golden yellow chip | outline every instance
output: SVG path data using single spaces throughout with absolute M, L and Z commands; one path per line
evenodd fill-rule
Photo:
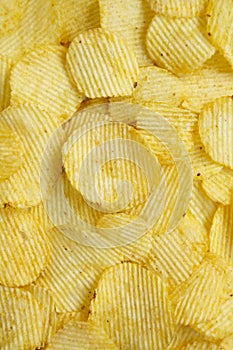
M 223 350 L 231 350 L 233 346 L 233 335 L 229 335 L 231 336 L 227 337 L 221 341 L 223 342 L 220 343 L 220 345 L 222 349 Z
M 13 16 L 17 20 L 14 26 L 12 22 L 10 25 L 11 26 L 10 30 L 1 31 L 0 40 L 0 49 L 1 55 L 13 58 L 15 60 L 19 58 L 31 49 L 37 45 L 44 44 L 55 44 L 58 40 L 58 33 L 57 29 L 58 27 L 57 14 L 54 8 L 52 0 L 21 0 L 13 2 L 11 11 L 9 8 L 9 16 Z M 6 4 L 5 0 L 3 4 Z
M 98 28 L 86 31 L 78 35 L 72 42 L 68 50 L 67 59 L 68 70 L 73 78 L 79 91 L 83 93 L 88 97 L 92 98 L 99 97 L 123 96 L 132 94 L 134 88 L 137 81 L 138 71 L 138 65 L 136 57 L 123 40 L 112 33 L 106 30 Z
M 0 286 L 0 306 L 1 322 L 0 343 L 2 349 L 30 349 L 41 348 L 42 331 L 43 316 L 40 310 L 39 305 L 31 293 L 18 288 L 9 288 Z
M 119 348 L 136 349 L 145 349 L 149 346 L 154 349 L 166 349 L 172 337 L 174 331 L 174 327 L 170 308 L 170 304 L 167 295 L 166 286 L 162 280 L 155 274 L 137 264 L 127 263 L 112 266 L 103 273 L 96 290 L 96 297 L 92 301 L 90 319 L 105 329 L 110 338 L 116 343 Z
M 0 56 L 0 92 L 1 90 L 0 97 L 0 112 L 5 109 L 9 105 L 10 101 L 10 85 L 9 81 L 12 64 L 11 58 L 10 60 L 9 58 L 2 56 Z
M 100 327 L 90 323 L 84 322 L 75 322 L 73 321 L 66 324 L 63 329 L 59 330 L 49 344 L 46 349 L 51 350 L 82 350 L 87 349 L 91 350 L 95 349 L 102 350 L 117 350 L 118 348 L 114 343 L 108 336 Z
M 0 181 L 5 180 L 7 179 L 19 169 L 22 163 L 23 150 L 22 149 L 20 141 L 16 133 L 9 128 L 2 125 L 0 120 L 0 160 L 1 168 L 0 177 Z
M 220 172 L 214 175 L 209 178 L 204 180 L 202 184 L 203 188 L 207 194 L 213 201 L 224 204 L 225 205 L 233 204 L 233 170 L 224 167 Z
M 168 344 L 167 350 L 174 350 L 174 349 L 178 350 L 182 349 L 183 346 L 185 346 L 191 342 L 192 342 L 203 339 L 203 335 L 188 326 L 177 325 L 172 339 L 169 345 Z
M 88 319 L 89 313 L 89 309 L 87 308 L 83 308 L 83 310 L 76 312 L 77 311 L 69 312 L 57 313 L 57 322 L 56 333 L 59 329 L 64 328 L 64 327 L 67 323 L 75 321 L 82 322 L 86 322 Z
M 195 341 L 191 343 L 189 343 L 179 349 L 183 350 L 219 350 L 219 346 L 217 344 L 206 341 L 201 340 L 199 341 Z
M 35 281 L 45 267 L 49 260 L 50 248 L 49 242 L 43 230 L 35 220 L 34 222 L 32 215 L 27 210 L 13 209 L 3 209 L 1 213 L 0 229 L 1 233 L 0 240 L 1 244 L 0 253 L 0 283 L 7 286 L 20 286 L 28 284 Z
M 157 65 L 170 71 L 176 74 L 191 71 L 201 67 L 204 63 L 207 60 L 214 54 L 215 50 L 202 33 L 202 22 L 197 18 L 188 19 L 184 18 L 170 18 L 156 15 L 153 19 L 148 29 L 146 41 L 148 52 L 150 56 Z
M 207 0 L 174 0 L 149 0 L 149 2 L 153 10 L 157 13 L 165 16 L 176 17 L 193 17 L 202 15 L 205 13 L 207 2 Z
M 0 207 L 3 207 L 7 205 L 15 207 L 28 207 L 32 205 L 36 205 L 41 202 L 40 177 L 41 158 L 49 137 L 58 124 L 58 121 L 50 116 L 46 111 L 34 105 L 21 105 L 18 107 L 9 107 L 2 112 L 0 116 L 0 122 L 3 127 L 7 127 L 17 134 L 23 153 L 22 165 L 21 165 L 20 169 L 7 179 L 0 182 Z
M 214 103 L 206 105 L 203 109 L 200 115 L 199 122 L 199 130 L 202 141 L 205 147 L 206 152 L 210 155 L 213 160 L 233 169 L 233 122 L 232 124 L 233 116 L 233 101 L 232 97 L 223 97 L 216 100 Z
M 208 248 L 208 238 L 206 229 L 200 224 L 194 216 L 187 212 L 187 213 L 180 223 L 177 229 L 172 232 L 159 235 L 154 235 L 148 263 L 150 267 L 168 281 L 170 287 L 173 288 L 187 279 L 200 264 Z
M 231 0 L 225 0 L 221 1 L 215 0 L 211 0 L 208 2 L 207 13 L 207 19 L 208 17 L 207 25 L 207 29 L 209 37 L 212 42 L 216 47 L 228 60 L 233 67 L 233 48 L 232 44 L 233 26 L 233 9 Z
M 29 210 L 29 211 L 32 215 L 33 219 L 37 221 L 44 230 L 46 231 L 52 228 L 54 225 L 50 219 L 42 202 L 39 205 L 30 207 Z
M 19 24 L 23 14 L 24 5 L 25 1 L 23 0 L 9 0 L 6 2 L 5 0 L 1 0 L 0 3 L 1 8 L 0 17 L 0 34 L 3 35 L 6 33 L 13 31 Z
M 64 45 L 68 45 L 78 34 L 86 30 L 99 27 L 100 25 L 99 5 L 98 0 L 66 0 L 65 5 L 63 0 L 55 0 L 53 3 L 54 7 L 58 14 L 58 24 L 60 35 L 59 41 Z
M 99 0 L 100 8 L 100 17 L 101 27 L 111 31 L 126 41 L 129 46 L 136 54 L 139 66 L 147 66 L 153 64 L 151 60 L 148 56 L 146 50 L 145 40 L 146 34 L 147 29 L 152 19 L 153 14 L 147 1 L 139 0 L 130 0 L 126 1 L 116 0 Z
M 14 67 L 11 74 L 11 105 L 18 105 L 24 103 L 31 103 L 38 104 L 44 107 L 52 114 L 60 118 L 61 120 L 66 119 L 72 115 L 79 107 L 82 100 L 82 97 L 73 84 L 67 74 L 65 65 L 66 61 L 66 51 L 65 47 L 52 45 L 53 46 L 45 46 L 38 48 L 22 58 Z

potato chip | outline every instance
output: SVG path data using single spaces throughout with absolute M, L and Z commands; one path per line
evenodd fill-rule
M 0 160 L 1 168 L 0 177 L 0 181 L 5 180 L 7 179 L 19 169 L 22 163 L 23 150 L 22 149 L 20 141 L 16 133 L 9 128 L 2 125 L 0 120 Z
M 0 112 L 6 108 L 10 103 L 10 87 L 9 80 L 12 64 L 11 58 L 10 60 L 9 58 L 2 56 L 0 56 Z
M 207 231 L 209 231 L 211 226 L 213 217 L 217 208 L 217 204 L 210 199 L 205 192 L 202 187 L 202 182 L 198 181 L 194 181 L 193 185 L 192 194 L 189 205 L 189 210 L 196 219 L 205 227 Z
M 149 2 L 152 8 L 156 13 L 161 14 L 165 16 L 176 17 L 192 17 L 199 16 L 204 14 L 206 9 L 207 0 L 193 0 L 189 1 L 185 0 L 149 0 Z
M 220 345 L 220 349 L 223 350 L 231 350 L 233 346 L 233 334 L 229 335 L 231 336 L 224 338 L 226 339 L 223 339 Z
M 4 36 L 4 32 L 7 33 L 13 31 L 15 27 L 19 25 L 23 12 L 25 0 L 9 0 L 6 2 L 5 0 L 1 0 L 0 3 L 1 8 L 0 17 L 0 34 Z
M 31 103 L 38 104 L 44 107 L 53 115 L 55 115 L 61 119 L 61 121 L 71 116 L 78 108 L 82 100 L 82 97 L 68 77 L 65 66 L 66 48 L 57 45 L 40 47 L 31 52 L 18 62 L 14 67 L 11 74 L 11 105 L 18 105 L 24 103 Z
M 197 323 L 206 322 L 217 317 L 221 307 L 224 289 L 225 277 L 224 267 L 220 260 L 209 254 L 201 264 L 186 281 L 175 289 L 173 293 L 174 297 L 172 299 L 175 306 L 174 316 L 177 322 L 184 325 L 191 325 L 193 328 Z
M 50 250 L 49 242 L 44 232 L 37 222 L 33 220 L 33 218 L 27 210 L 11 209 L 3 209 L 1 213 L 0 229 L 1 233 L 0 240 L 0 252 L 1 256 L 0 261 L 0 283 L 4 285 L 12 287 L 25 285 L 35 281 L 45 267 L 48 262 Z
M 58 23 L 60 35 L 60 41 L 63 45 L 67 45 L 81 32 L 92 28 L 96 28 L 100 26 L 99 4 L 97 0 L 66 0 L 65 7 L 63 0 L 53 0 L 54 7 L 58 14 Z
M 32 216 L 34 220 L 38 222 L 42 228 L 46 231 L 52 228 L 54 225 L 50 219 L 42 202 L 39 205 L 35 206 L 33 206 L 28 209 Z
M 211 0 L 208 2 L 207 15 L 207 29 L 209 37 L 212 42 L 216 47 L 228 60 L 233 67 L 233 49 L 232 45 L 233 25 L 232 26 L 233 20 L 233 14 L 232 1 L 230 0 L 216 1 L 218 0 Z
M 9 24 L 13 27 L 9 30 L 3 31 L 0 36 L 0 49 L 1 55 L 9 57 L 14 59 L 18 59 L 28 51 L 37 45 L 44 44 L 54 44 L 58 42 L 57 25 L 57 15 L 54 9 L 53 2 L 52 0 L 21 0 L 13 2 L 17 4 L 12 4 L 15 10 L 8 13 L 16 19 L 16 25 Z M 9 4 L 8 0 L 7 4 Z
M 22 165 L 19 170 L 12 175 L 7 180 L 0 182 L 0 207 L 8 206 L 19 207 L 26 207 L 39 204 L 41 202 L 40 181 L 40 164 L 44 148 L 51 133 L 57 127 L 58 123 L 56 119 L 51 117 L 47 112 L 34 105 L 21 105 L 18 107 L 9 107 L 2 112 L 0 116 L 0 122 L 3 127 L 8 127 L 18 135 L 23 152 Z
M 194 342 L 186 344 L 185 346 L 181 347 L 181 350 L 219 350 L 219 346 L 217 344 L 208 342 L 206 341 L 194 341 Z
M 2 349 L 33 349 L 41 347 L 42 327 L 43 319 L 38 303 L 31 293 L 17 288 L 9 288 L 0 286 L 0 308 L 1 324 L 0 343 Z
M 233 169 L 233 127 L 232 123 L 233 115 L 233 101 L 232 97 L 224 97 L 219 99 L 218 99 L 213 103 L 205 106 L 202 111 L 200 115 L 199 122 L 199 130 L 202 141 L 205 147 L 206 152 L 210 155 L 213 160 Z
M 78 312 L 75 311 L 71 312 L 56 313 L 57 317 L 57 323 L 56 332 L 65 326 L 67 323 L 75 321 L 82 322 L 86 322 L 88 319 L 89 313 L 89 309 L 87 308 L 82 308 L 84 309 Z
M 105 350 L 117 350 L 118 348 L 114 343 L 101 328 L 93 324 L 85 322 L 68 322 L 62 330 L 58 331 L 47 348 L 49 350 L 60 350 L 58 349 L 67 350 L 78 350 L 78 349 L 82 350 L 87 349 L 92 350 L 96 349 L 101 350 L 101 349 Z
M 148 264 L 153 270 L 158 272 L 163 278 L 167 279 L 170 287 L 173 288 L 187 279 L 200 264 L 208 248 L 208 241 L 207 232 L 204 227 L 200 224 L 194 216 L 187 212 L 176 230 L 172 231 L 172 232 L 159 235 L 154 235 L 152 242 L 152 246 L 149 259 Z
M 123 96 L 132 94 L 135 85 L 137 81 L 138 71 L 138 64 L 135 55 L 131 51 L 123 40 L 112 33 L 103 29 L 98 28 L 86 31 L 78 35 L 72 42 L 68 50 L 67 59 L 68 70 L 73 78 L 79 91 L 83 93 L 88 97 L 92 98 L 99 97 Z
M 175 331 L 171 341 L 167 348 L 167 350 L 179 350 L 181 349 L 188 344 L 192 342 L 198 341 L 203 339 L 203 335 L 188 326 L 177 325 L 175 329 Z
M 220 172 L 203 181 L 202 185 L 204 190 L 211 199 L 216 202 L 221 203 L 225 205 L 233 204 L 233 170 L 224 167 Z
M 185 74 L 181 74 L 180 77 L 184 85 L 184 96 L 185 102 L 182 104 L 186 107 L 199 113 L 205 104 L 213 101 L 217 98 L 224 96 L 229 96 L 233 95 L 233 72 L 229 63 L 217 52 L 212 58 L 205 62 L 201 69 Z
M 155 15 L 148 29 L 146 43 L 149 55 L 157 65 L 170 71 L 176 74 L 179 73 L 183 73 L 194 70 L 201 67 L 205 61 L 209 59 L 214 54 L 215 50 L 202 33 L 202 29 L 203 23 L 197 18 L 185 19 L 187 18 L 171 18 Z
M 106 270 L 100 280 L 96 292 L 96 297 L 92 301 L 90 319 L 105 329 L 110 338 L 116 343 L 119 348 L 130 349 L 144 349 L 148 348 L 159 349 L 166 349 L 172 337 L 174 330 L 169 301 L 167 295 L 166 286 L 162 280 L 155 274 L 137 264 L 127 263 L 123 263 L 112 267 Z
M 125 2 L 118 0 L 100 0 L 100 13 L 101 27 L 111 31 L 126 41 L 129 46 L 135 53 L 140 66 L 147 66 L 153 64 L 147 54 L 146 49 L 145 42 L 146 32 L 151 20 L 152 20 L 153 14 L 147 1 L 139 0 L 132 0 Z

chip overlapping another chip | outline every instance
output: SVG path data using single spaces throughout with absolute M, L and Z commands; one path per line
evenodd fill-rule
M 149 0 L 149 2 L 152 8 L 156 13 L 161 14 L 165 16 L 176 17 L 192 17 L 199 16 L 205 14 L 206 7 L 207 3 L 207 0 L 194 0 L 190 1 L 184 0 Z

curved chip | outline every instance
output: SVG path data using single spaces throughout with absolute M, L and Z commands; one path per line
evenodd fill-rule
M 200 115 L 199 122 L 199 129 L 200 135 L 206 151 L 210 156 L 213 160 L 233 169 L 233 101 L 232 97 L 224 97 L 217 99 L 214 103 L 206 105 L 203 109 Z
M 10 85 L 9 81 L 12 65 L 12 60 L 6 57 L 2 56 L 0 56 L 0 92 L 1 90 L 0 97 L 0 112 L 6 108 L 10 103 L 10 94 L 11 90 L 10 89 Z
M 0 162 L 1 166 L 0 175 L 0 181 L 7 179 L 19 169 L 22 163 L 22 160 L 23 152 L 21 144 L 17 134 L 8 127 L 2 126 L 0 120 Z
M 174 330 L 169 301 L 167 296 L 166 287 L 162 280 L 155 274 L 137 264 L 128 263 L 112 266 L 103 273 L 96 290 L 96 297 L 92 301 L 90 319 L 105 329 L 110 338 L 121 348 L 133 349 L 136 348 L 145 349 L 149 346 L 155 349 L 165 349 L 171 340 Z
M 209 37 L 212 42 L 216 47 L 228 60 L 233 67 L 233 48 L 232 44 L 233 26 L 233 9 L 231 0 L 224 0 L 220 1 L 216 0 L 211 0 L 208 2 L 207 15 L 207 29 Z
M 18 107 L 9 107 L 2 112 L 0 116 L 0 123 L 3 127 L 7 127 L 16 133 L 21 145 L 23 152 L 22 164 L 19 170 L 7 179 L 4 181 L 0 182 L 0 207 L 3 207 L 7 205 L 14 207 L 27 207 L 41 203 L 40 178 L 40 164 L 44 148 L 51 133 L 59 125 L 56 119 L 51 117 L 47 112 L 34 105 L 21 105 Z
M 82 100 L 82 96 L 76 89 L 74 85 L 70 80 L 66 71 L 65 63 L 66 63 L 66 51 L 65 47 L 52 45 L 38 48 L 22 58 L 21 60 L 16 63 L 11 73 L 11 105 L 18 105 L 24 103 L 32 103 L 41 105 L 54 115 L 58 116 L 61 120 L 66 119 L 72 115 L 78 108 Z
M 40 274 L 45 267 L 49 260 L 50 248 L 49 242 L 44 232 L 36 221 L 34 221 L 32 215 L 27 210 L 11 209 L 5 209 L 1 211 L 0 232 L 1 230 L 0 243 L 0 283 L 9 287 L 26 285 L 34 281 Z
M 1 323 L 0 342 L 2 349 L 32 349 L 41 348 L 41 342 L 42 334 L 41 330 L 43 321 L 43 317 L 40 310 L 38 303 L 31 293 L 17 288 L 9 288 L 0 286 L 0 307 Z
M 133 52 L 128 47 L 123 40 L 112 33 L 103 29 L 98 28 L 98 29 L 89 30 L 78 35 L 72 42 L 68 50 L 67 59 L 68 70 L 73 78 L 79 91 L 83 93 L 88 97 L 92 98 L 99 97 L 123 96 L 132 94 L 134 88 L 134 84 L 137 82 L 138 70 L 138 66 L 136 58 Z
M 93 324 L 85 322 L 68 322 L 64 327 L 64 328 L 58 331 L 52 340 L 48 345 L 46 349 L 51 350 L 82 350 L 86 349 L 92 350 L 96 349 L 101 350 L 117 350 L 118 348 L 114 343 L 101 328 Z
M 169 18 L 156 15 L 153 19 L 148 29 L 146 41 L 148 52 L 150 56 L 157 65 L 170 71 L 176 74 L 191 71 L 201 67 L 205 61 L 213 55 L 215 51 L 214 47 L 210 44 L 201 31 L 202 24 L 198 18 L 187 19 L 185 18 Z
M 205 12 L 206 7 L 207 3 L 207 0 L 193 0 L 189 1 L 185 0 L 149 0 L 149 2 L 153 10 L 157 13 L 165 16 L 176 17 L 193 17 L 203 15 Z

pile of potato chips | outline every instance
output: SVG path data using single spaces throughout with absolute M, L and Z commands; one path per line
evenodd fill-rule
M 173 350 L 233 350 L 233 0 L 0 0 L 0 272 L 0 350 L 72 349 Z M 67 237 L 46 213 L 41 196 L 41 167 L 44 152 L 51 137 L 58 128 L 69 129 L 72 116 L 85 129 L 84 136 L 75 144 L 72 135 L 67 139 L 61 153 L 53 144 L 51 148 L 62 165 L 61 178 L 65 198 L 76 215 L 95 228 L 118 229 L 132 221 L 142 209 L 150 192 L 144 170 L 127 159 L 116 158 L 101 165 L 96 181 L 87 174 L 86 182 L 93 185 L 83 195 L 81 183 L 77 179 L 83 161 L 92 148 L 106 143 L 105 150 L 109 153 L 108 142 L 114 139 L 127 140 L 140 144 L 152 158 L 157 159 L 166 188 L 163 210 L 155 223 L 139 239 L 106 248 L 82 244 Z M 181 197 L 177 195 L 181 180 L 177 174 L 178 164 L 172 153 L 178 154 L 177 144 L 182 142 L 190 161 L 190 179 L 183 170 L 182 185 L 184 189 Z M 121 109 L 129 103 L 143 108 L 156 116 L 147 123 L 137 119 L 127 124 L 127 110 Z M 132 197 L 121 210 L 110 205 L 120 197 L 118 183 L 132 183 Z M 163 142 L 152 134 L 153 127 L 161 133 L 167 132 L 155 122 L 158 115 L 170 125 L 178 141 L 171 147 L 170 133 Z M 100 106 L 107 114 L 116 113 L 123 119 L 117 126 L 113 123 L 93 129 L 93 122 L 105 121 L 105 114 L 88 112 L 94 106 Z M 172 217 L 179 221 L 175 228 L 169 229 Z M 57 200 L 55 210 L 63 210 L 63 203 Z M 95 184 L 102 199 L 93 194 Z M 156 214 L 153 207 L 150 212 L 152 216 Z

